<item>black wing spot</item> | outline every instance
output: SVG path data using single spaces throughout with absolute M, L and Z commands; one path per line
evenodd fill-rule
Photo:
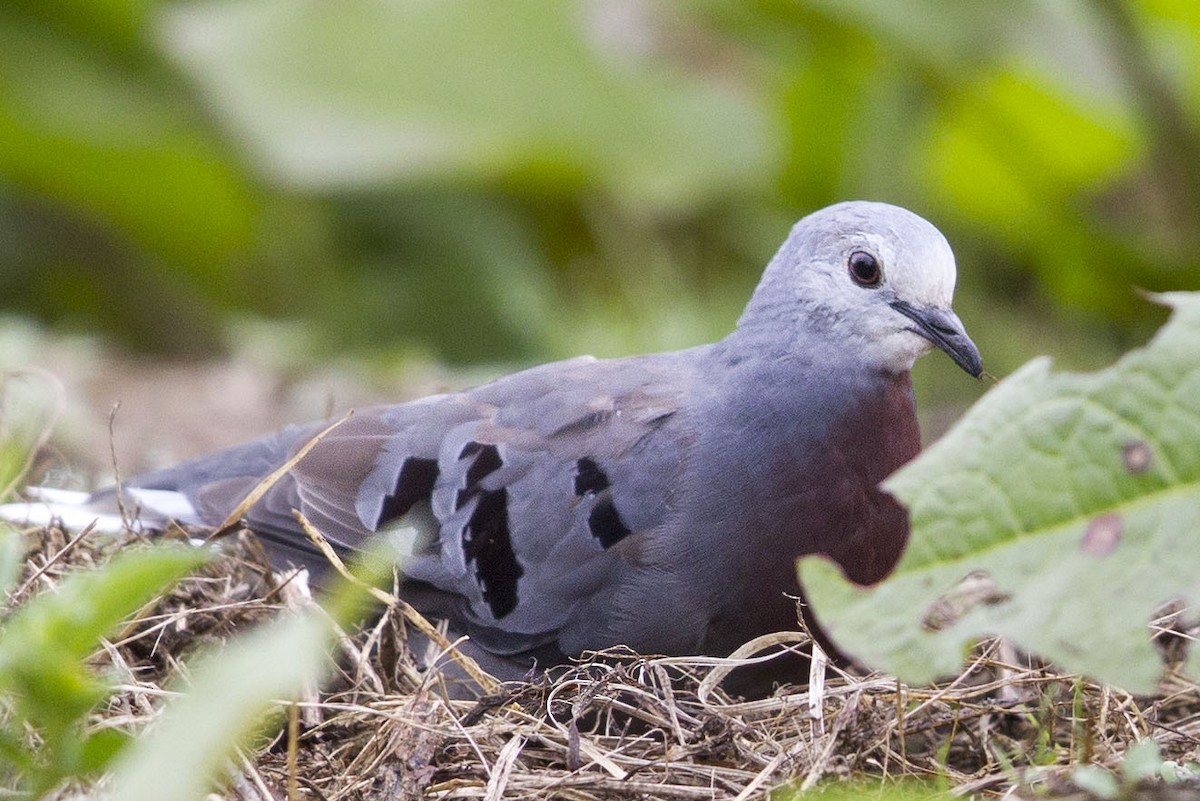
M 478 484 L 484 477 L 498 469 L 504 464 L 499 454 L 497 446 L 489 444 L 481 447 L 466 475 L 466 487 L 471 488 Z
M 588 523 L 592 535 L 598 539 L 602 547 L 606 549 L 611 547 L 632 533 L 621 518 L 611 497 L 606 497 L 599 501 L 595 506 L 589 516 Z
M 468 563 L 475 562 L 476 576 L 483 590 L 484 599 L 496 619 L 500 619 L 512 612 L 518 603 L 517 584 L 524 572 L 518 561 L 513 550 L 507 515 L 507 490 L 503 488 L 497 490 L 479 492 L 479 500 L 463 531 L 463 550 Z
M 380 517 L 380 523 L 403 516 L 419 501 L 429 499 L 432 493 L 439 474 L 436 459 L 408 457 L 403 462 L 394 492 L 385 498 Z
M 479 492 L 479 483 L 485 477 L 498 469 L 503 465 L 503 461 L 499 454 L 498 447 L 492 444 L 483 444 L 473 441 L 467 443 L 460 453 L 460 460 L 474 456 L 474 460 L 466 472 L 464 487 L 457 491 L 455 497 L 455 508 L 460 509 Z
M 605 472 L 601 470 L 593 459 L 585 457 L 577 460 L 576 471 L 574 479 L 574 492 L 576 496 L 593 495 L 601 492 L 610 486 L 610 482 Z

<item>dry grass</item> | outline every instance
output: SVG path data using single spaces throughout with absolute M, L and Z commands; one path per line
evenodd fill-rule
M 478 701 L 450 700 L 439 670 L 422 670 L 406 646 L 403 617 L 390 612 L 341 642 L 336 678 L 325 691 L 298 702 L 273 735 L 242 756 L 235 775 L 216 798 L 348 801 L 415 798 L 746 799 L 787 783 L 807 788 L 834 777 L 920 777 L 936 779 L 957 794 L 1080 795 L 1066 780 L 1073 765 L 1088 762 L 1114 768 L 1132 742 L 1153 737 L 1167 759 L 1193 760 L 1200 756 L 1200 694 L 1195 684 L 1170 671 L 1157 697 L 1139 698 L 1040 666 L 1031 667 L 998 643 L 982 645 L 961 675 L 943 686 L 911 687 L 880 675 L 853 675 L 829 666 L 810 690 L 792 688 L 760 701 L 729 699 L 713 684 L 727 664 L 719 660 L 650 658 L 618 653 L 573 668 L 557 679 L 505 685 L 501 692 Z M 308 603 L 294 585 L 279 585 L 252 539 L 242 536 L 222 559 L 168 593 L 97 654 L 96 664 L 119 677 L 118 692 L 93 723 L 139 730 L 160 714 L 169 678 L 186 669 L 186 657 L 199 645 L 225 639 L 291 605 Z M 99 563 L 120 544 L 51 530 L 35 532 L 20 596 L 51 589 L 66 571 Z M 1167 657 L 1178 658 L 1177 612 L 1156 622 Z M 1198 792 L 1195 786 L 1158 786 L 1156 793 Z

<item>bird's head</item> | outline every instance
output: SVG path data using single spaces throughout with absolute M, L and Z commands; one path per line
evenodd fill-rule
M 884 203 L 853 201 L 834 205 L 812 213 L 798 222 L 768 268 L 738 327 L 752 327 L 764 321 L 776 325 L 784 323 L 794 330 L 819 331 L 821 335 L 890 373 L 907 372 L 919 356 L 936 347 L 944 351 L 965 371 L 978 378 L 983 372 L 981 357 L 951 305 L 956 276 L 955 258 L 945 238 L 931 223 L 904 209 Z

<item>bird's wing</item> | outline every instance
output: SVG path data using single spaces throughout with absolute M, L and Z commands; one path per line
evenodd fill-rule
M 306 551 L 308 542 L 291 512 L 297 508 L 336 546 L 353 551 L 378 531 L 407 534 L 411 554 L 401 567 L 407 577 L 446 592 L 452 615 L 486 648 L 497 653 L 516 653 L 552 640 L 577 607 L 602 589 L 620 567 L 633 541 L 662 527 L 687 446 L 677 419 L 694 379 L 687 353 L 613 361 L 575 359 L 517 373 L 471 391 L 435 396 L 406 404 L 361 410 L 326 435 L 247 515 L 246 523 L 276 545 Z M 201 516 L 213 521 L 228 513 L 263 474 L 214 479 L 193 491 Z M 289 433 L 293 453 L 321 428 L 313 426 Z

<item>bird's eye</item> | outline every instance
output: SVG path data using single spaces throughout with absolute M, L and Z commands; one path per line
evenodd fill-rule
M 848 267 L 851 278 L 859 285 L 865 287 L 872 287 L 878 285 L 882 278 L 882 271 L 878 259 L 873 255 L 865 251 L 853 251 L 848 258 Z

